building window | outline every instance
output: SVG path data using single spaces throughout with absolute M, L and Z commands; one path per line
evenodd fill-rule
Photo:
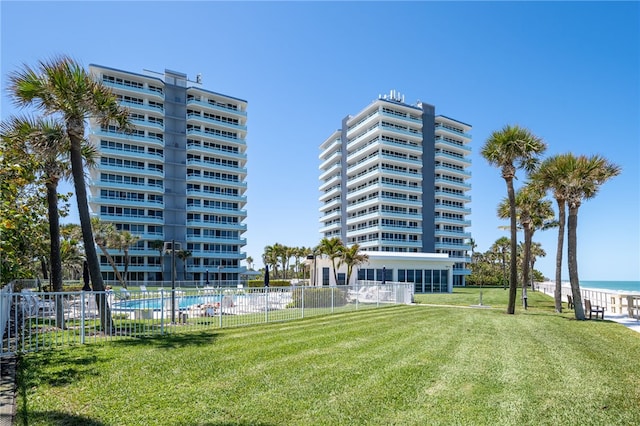
M 330 283 L 330 272 L 328 267 L 323 267 L 322 270 L 322 285 L 324 286 L 328 286 Z

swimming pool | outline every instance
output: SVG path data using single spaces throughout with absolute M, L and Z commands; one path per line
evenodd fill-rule
M 161 310 L 164 302 L 165 305 L 171 303 L 171 297 L 169 293 L 165 298 L 157 298 L 137 299 L 117 302 L 113 304 L 112 309 L 118 311 L 125 311 L 141 309 Z M 221 301 L 222 295 L 216 294 L 218 295 L 182 296 L 176 296 L 176 309 L 185 310 L 193 306 L 201 304 L 212 304 Z

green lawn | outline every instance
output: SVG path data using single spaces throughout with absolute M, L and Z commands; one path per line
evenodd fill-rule
M 452 295 L 417 295 L 415 301 L 425 304 L 451 304 L 459 307 L 399 306 L 265 325 L 170 335 L 162 338 L 132 339 L 26 355 L 21 361 L 17 424 L 140 425 L 591 425 L 640 425 L 640 334 L 609 321 L 575 321 L 570 313 L 554 314 L 552 299 L 538 293 L 529 293 L 531 308 L 525 312 L 518 303 L 516 316 L 504 314 L 508 290 L 484 289 L 483 302 L 498 309 L 472 309 L 467 306 L 478 303 L 478 290 L 461 289 Z

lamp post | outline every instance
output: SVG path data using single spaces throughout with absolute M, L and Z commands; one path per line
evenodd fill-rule
M 171 254 L 172 270 L 172 282 L 171 303 L 171 322 L 175 324 L 175 240 L 172 240 Z
M 171 252 L 171 313 L 171 323 L 175 323 L 175 240 L 172 240 L 170 249 L 165 246 L 165 254 Z

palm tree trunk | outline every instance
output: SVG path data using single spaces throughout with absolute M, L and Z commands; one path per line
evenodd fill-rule
M 533 232 L 531 223 L 529 222 L 524 225 L 524 242 L 523 265 L 523 272 L 522 291 L 523 299 L 526 292 L 526 288 L 530 280 L 530 268 L 531 246 L 532 236 Z
M 579 282 L 577 260 L 577 220 L 578 206 L 574 204 L 569 206 L 568 225 L 568 262 L 570 281 L 574 305 L 575 318 L 579 320 L 584 320 L 585 316 L 582 303 Z
M 562 282 L 561 278 L 562 272 L 563 248 L 564 244 L 564 238 L 566 217 L 565 200 L 557 199 L 558 209 L 558 225 L 559 223 L 556 257 L 555 286 L 554 298 L 555 300 L 555 312 L 562 313 Z
M 123 288 L 127 288 L 128 278 L 129 258 L 129 254 L 127 249 L 123 249 L 124 257 L 124 275 L 122 285 Z
M 84 170 L 81 146 L 84 135 L 84 122 L 80 119 L 71 119 L 66 122 L 68 134 L 70 141 L 70 156 L 74 186 L 86 258 L 88 263 L 90 276 L 93 288 L 96 292 L 96 300 L 100 314 L 102 330 L 106 332 L 112 331 L 112 323 L 110 310 L 106 302 L 106 298 L 104 292 L 104 286 L 100 269 L 100 265 L 94 242 L 84 177 Z
M 506 177 L 505 179 L 507 186 L 508 197 L 509 201 L 510 221 L 511 250 L 510 267 L 509 298 L 507 312 L 509 314 L 515 314 L 515 309 L 517 278 L 517 233 L 516 210 L 515 193 L 513 185 L 513 178 Z
M 62 265 L 60 249 L 60 235 L 58 205 L 57 182 L 49 182 L 46 184 L 47 190 L 48 216 L 49 221 L 50 243 L 51 279 L 54 293 L 63 291 L 62 273 Z M 56 312 L 56 324 L 58 328 L 64 329 L 64 310 L 61 296 L 55 296 Z

